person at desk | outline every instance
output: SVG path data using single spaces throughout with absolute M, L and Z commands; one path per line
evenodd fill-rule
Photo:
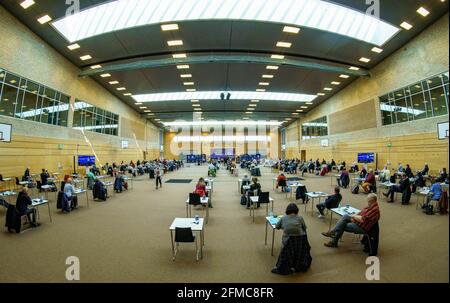
M 323 218 L 325 218 L 324 212 L 325 208 L 327 209 L 331 209 L 336 208 L 338 207 L 342 199 L 342 195 L 340 193 L 340 189 L 339 187 L 335 187 L 334 192 L 334 194 L 327 197 L 327 199 L 323 202 L 316 205 L 316 207 L 318 210 L 318 217 L 322 219 Z
M 87 185 L 90 190 L 94 190 L 93 189 L 95 182 L 96 176 L 94 174 L 92 169 L 90 169 L 87 174 L 86 176 L 87 178 Z
M 373 172 L 373 169 L 370 169 L 369 172 L 366 177 L 365 180 L 361 186 L 366 193 L 368 193 L 370 192 L 370 188 L 375 185 L 376 181 L 375 176 Z
M 257 197 L 261 192 L 261 186 L 258 182 L 258 180 L 255 176 L 253 179 L 252 177 L 252 183 L 247 193 L 250 196 L 255 196 L 255 192 Z M 247 199 L 247 209 L 249 209 L 251 205 L 250 200 L 251 199 Z M 257 205 L 258 209 L 260 206 L 260 205 L 258 202 Z
M 412 189 L 412 193 L 415 193 L 418 187 L 425 187 L 426 184 L 421 171 L 420 170 L 414 178 L 414 181 L 411 187 Z
M 250 185 L 251 181 L 247 174 L 245 175 L 244 176 L 242 180 L 241 187 L 241 194 L 245 194 L 246 192 L 243 188 L 243 186 L 248 185 Z
M 362 178 L 366 178 L 367 174 L 368 174 L 365 166 L 363 166 L 361 171 L 359 175 L 361 179 Z
M 16 209 L 17 213 L 21 216 L 26 215 L 31 226 L 33 227 L 37 227 L 38 225 L 36 222 L 36 209 L 34 208 L 28 208 L 28 206 L 32 205 L 32 200 L 28 194 L 28 190 L 27 187 L 23 187 L 21 191 L 18 194 L 16 202 Z
M 30 173 L 30 169 L 27 167 L 22 178 L 22 181 L 29 181 L 31 180 Z
M 200 195 L 200 197 L 205 197 L 207 192 L 206 189 L 206 185 L 205 181 L 203 177 L 200 177 L 198 181 L 195 188 L 194 193 L 196 193 Z
M 307 227 L 303 218 L 298 215 L 299 209 L 295 203 L 291 203 L 287 207 L 284 215 L 278 222 L 274 228 L 283 230 L 282 243 L 282 248 L 275 267 L 273 268 L 271 272 L 277 274 L 285 275 L 296 272 L 303 272 L 307 271 L 311 264 L 312 260 L 310 253 L 310 246 L 307 237 Z
M 48 179 L 50 177 L 48 171 L 44 169 L 42 169 L 42 173 L 40 174 L 41 182 L 42 185 L 47 185 Z
M 341 187 L 347 188 L 350 182 L 350 177 L 348 172 L 346 169 L 346 167 L 342 167 L 342 168 L 340 172 L 340 176 L 337 178 L 337 182 L 340 188 Z
M 401 161 L 398 165 L 398 167 L 397 171 L 401 173 L 405 172 L 404 171 L 404 169 L 402 164 Z
M 277 183 L 276 188 L 277 190 L 280 185 L 282 188 L 282 192 L 285 192 L 287 179 L 286 177 L 282 172 L 277 178 Z
M 410 187 L 410 183 L 409 178 L 405 175 L 407 174 L 403 174 L 402 179 L 399 185 L 391 186 L 388 191 L 387 193 L 382 194 L 386 197 L 390 197 L 390 200 L 386 201 L 389 203 L 393 203 L 394 201 L 394 195 L 397 191 L 403 194 L 408 194 L 408 190 L 409 192 L 409 196 L 411 191 Z M 407 198 L 408 202 L 409 204 L 409 198 L 408 200 Z
M 386 182 L 390 180 L 390 171 L 387 167 L 386 165 L 382 171 L 381 169 L 380 176 L 380 180 L 382 183 Z
M 361 211 L 360 213 L 351 215 L 345 214 L 337 223 L 335 227 L 331 230 L 327 232 L 323 232 L 322 235 L 326 237 L 332 238 L 330 242 L 324 243 L 324 246 L 329 247 L 337 247 L 339 239 L 340 239 L 345 231 L 357 234 L 365 234 L 369 233 L 373 226 L 378 222 L 380 218 L 380 214 L 379 207 L 377 200 L 377 195 L 372 193 L 373 194 L 369 194 L 367 198 L 368 206 Z
M 75 193 L 75 189 L 72 183 L 72 178 L 68 178 L 64 186 L 64 194 L 65 198 L 63 199 L 64 203 L 63 202 L 62 212 L 64 213 L 68 213 L 72 210 L 76 208 L 77 204 Z
M 434 202 L 433 208 L 433 212 L 438 211 L 437 209 L 436 209 L 439 204 L 439 200 L 440 200 L 442 194 L 442 190 L 441 186 L 436 180 L 432 180 L 432 185 L 429 192 L 427 196 L 427 200 L 425 204 L 421 207 L 424 209 L 428 208 L 430 204 L 430 202 Z
M 445 182 L 445 181 L 448 177 L 446 170 L 446 168 L 443 168 L 441 172 L 440 173 L 439 177 L 436 178 L 436 182 L 441 183 Z

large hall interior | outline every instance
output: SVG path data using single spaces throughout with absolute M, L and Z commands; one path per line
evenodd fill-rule
M 76 281 L 87 283 L 449 283 L 448 168 L 449 164 L 449 6 L 446 0 L 369 1 L 355 0 L 92 0 L 6 0 L 0 2 L 0 283 L 63 283 Z M 375 263 L 378 270 L 367 271 Z

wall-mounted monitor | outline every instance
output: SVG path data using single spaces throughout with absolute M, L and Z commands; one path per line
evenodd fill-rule
M 12 126 L 11 124 L 6 124 L 0 123 L 0 142 L 10 143 L 11 142 Z
M 437 124 L 438 130 L 438 139 L 441 140 L 448 139 L 449 137 L 449 122 L 442 122 L 444 123 L 439 123 Z
M 91 166 L 95 165 L 95 156 L 87 155 L 81 155 L 79 156 L 78 157 L 78 166 Z
M 358 153 L 358 163 L 374 163 L 375 161 L 375 153 Z
M 121 143 L 121 148 L 123 149 L 127 149 L 129 146 L 129 142 L 125 140 L 122 140 Z

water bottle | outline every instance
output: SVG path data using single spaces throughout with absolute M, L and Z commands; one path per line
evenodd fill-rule
M 195 223 L 198 224 L 199 224 L 199 216 L 197 213 L 195 216 Z
M 40 202 L 43 202 L 44 200 L 44 196 L 42 194 L 41 197 Z
M 274 217 L 273 213 L 270 209 L 269 214 L 269 218 Z

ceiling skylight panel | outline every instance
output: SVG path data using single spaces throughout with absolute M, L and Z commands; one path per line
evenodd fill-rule
M 132 17 L 133 16 L 133 12 L 135 12 L 137 7 L 139 3 L 139 1 L 131 1 L 126 7 L 122 7 L 123 10 L 120 17 L 118 22 L 116 24 L 115 29 L 118 30 L 128 27 L 129 21 Z
M 196 3 L 199 1 L 195 1 L 193 4 L 192 1 L 193 0 L 184 0 L 186 1 L 182 1 L 182 5 L 180 9 L 179 8 L 177 12 L 173 19 L 174 20 L 183 20 L 188 18 L 188 16 L 191 12 L 191 11 L 195 9 Z
M 156 7 L 150 20 L 148 21 L 151 23 L 158 23 L 162 22 L 175 21 L 173 20 L 166 20 L 164 17 L 165 12 L 167 11 L 169 7 L 173 2 L 171 1 L 161 1 L 163 0 L 154 2 L 158 4 Z
M 335 18 L 334 16 L 333 20 L 329 26 L 329 31 L 334 32 L 339 32 L 341 25 L 342 24 L 347 13 L 345 10 L 338 10 L 336 13 Z
M 325 12 L 323 12 L 322 17 L 323 15 L 321 22 L 320 22 L 318 27 L 324 30 L 330 31 L 329 30 L 330 26 L 335 17 L 339 10 L 338 7 L 334 6 L 331 6 L 327 5 L 326 8 Z
M 97 34 L 97 28 L 99 27 L 99 23 L 98 21 L 102 19 L 103 15 L 103 12 L 97 8 L 93 10 L 88 12 L 88 13 L 85 17 L 85 22 L 87 22 L 87 25 L 84 32 L 80 32 L 81 37 L 82 36 L 93 36 Z
M 139 18 L 136 23 L 136 26 L 139 26 L 153 23 L 153 19 L 152 19 L 159 4 L 159 2 L 157 1 L 142 1 L 137 0 L 140 2 L 146 3 L 146 5 L 142 14 Z
M 352 25 L 349 30 L 347 35 L 351 36 L 356 37 L 358 31 L 362 25 L 363 19 L 364 17 L 358 14 L 356 14 Z
M 159 22 L 166 22 L 174 20 L 178 20 L 177 15 L 180 11 L 186 10 L 186 7 L 182 7 L 187 5 L 191 5 L 190 1 L 176 0 L 172 0 L 170 1 L 166 1 L 170 3 L 170 4 L 167 10 L 164 15 Z
M 351 10 L 347 9 L 346 11 L 345 9 L 345 16 L 341 25 L 337 31 L 336 32 L 341 34 L 342 35 L 348 36 L 350 34 L 348 34 L 352 27 L 354 20 L 356 17 L 356 16 Z
M 375 25 L 372 19 L 368 18 L 364 18 L 357 34 L 357 39 L 362 40 L 367 36 L 367 32 L 369 31 L 371 27 L 375 26 Z
M 205 10 L 204 11 L 203 16 L 204 18 L 208 18 L 208 16 L 214 18 L 214 17 L 223 5 L 222 1 L 218 0 L 220 1 L 208 1 L 208 4 Z
M 291 4 L 292 0 L 291 1 L 285 0 L 287 1 L 282 1 L 273 13 L 272 15 L 272 19 L 275 20 L 286 20 L 285 23 L 291 23 L 285 17 L 287 14 L 291 9 Z
M 107 9 L 103 10 L 98 10 L 97 15 L 98 21 L 98 25 L 96 29 L 95 35 L 99 35 L 102 33 L 110 31 L 111 30 L 107 27 L 114 13 L 114 7 L 111 6 L 113 5 L 109 5 Z
M 243 19 L 250 20 L 259 20 L 259 13 L 261 9 L 262 9 L 264 4 L 263 1 L 258 1 L 244 0 L 242 1 L 246 3 L 245 7 L 242 2 L 242 5 L 243 13 L 241 18 Z
M 195 5 L 189 13 L 187 19 L 192 20 L 199 19 L 203 19 L 204 13 L 205 12 L 208 5 L 209 0 L 198 0 Z
M 324 17 L 323 13 L 326 12 L 326 4 L 322 3 L 318 1 L 313 1 L 315 2 L 311 2 L 311 7 L 312 11 L 310 13 L 309 18 L 307 21 L 307 26 L 313 28 L 319 28 L 320 20 Z
M 239 0 L 229 0 L 228 2 L 227 0 L 217 13 L 215 17 L 221 19 L 229 19 L 230 17 L 232 18 L 236 15 L 240 13 L 233 10 L 237 7 L 235 6 L 239 6 Z
M 142 16 L 146 13 L 148 9 L 147 8 L 150 4 L 145 1 L 137 1 L 136 7 L 135 8 L 127 21 L 125 25 L 126 28 L 128 28 L 141 25 L 146 23 L 147 22 L 142 22 L 141 16 Z
M 275 10 L 276 11 L 278 9 L 279 1 L 263 1 L 265 2 L 259 14 L 259 20 L 262 20 L 273 21 L 272 17 Z

